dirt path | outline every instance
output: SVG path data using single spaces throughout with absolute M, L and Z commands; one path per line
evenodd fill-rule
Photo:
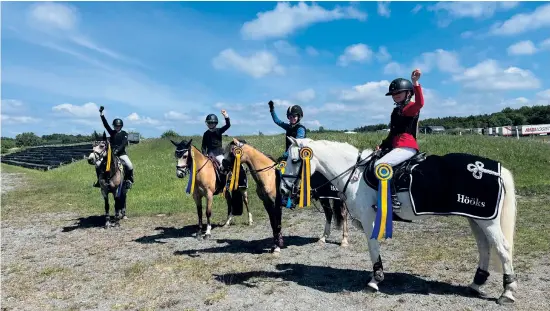
M 495 301 L 469 297 L 465 287 L 472 279 L 477 263 L 477 254 L 473 239 L 466 250 L 456 249 L 456 258 L 442 260 L 436 251 L 428 262 L 410 251 L 414 234 L 422 234 L 421 243 L 438 243 L 446 248 L 454 245 L 452 226 L 438 222 L 408 224 L 396 223 L 394 239 L 383 243 L 382 250 L 387 279 L 380 285 L 381 292 L 375 294 L 364 291 L 371 269 L 364 235 L 354 228 L 350 228 L 350 246 L 344 249 L 339 246 L 341 231 L 334 229 L 326 245 L 316 243 L 324 225 L 324 216 L 313 209 L 299 211 L 284 211 L 284 233 L 286 247 L 278 258 L 266 253 L 271 242 L 268 220 L 257 220 L 251 227 L 239 225 L 228 228 L 215 227 L 211 240 L 198 240 L 191 236 L 194 231 L 194 221 L 185 223 L 178 217 L 143 217 L 127 219 L 121 227 L 108 230 L 101 229 L 101 216 L 78 219 L 79 215 L 67 214 L 45 214 L 29 219 L 20 218 L 2 221 L 2 310 L 332 310 L 503 310 Z M 550 278 L 550 259 L 530 261 L 530 270 L 517 272 L 520 283 L 514 310 L 544 310 L 550 302 L 549 296 L 545 294 Z M 503 277 L 495 273 L 490 278 L 486 289 L 492 299 L 499 296 Z
M 23 173 L 11 173 L 1 172 L 1 193 L 3 194 L 8 192 L 23 184 L 25 182 L 24 175 Z

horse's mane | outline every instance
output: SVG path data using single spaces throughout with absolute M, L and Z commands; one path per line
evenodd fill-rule
M 275 158 L 271 155 L 265 153 L 256 148 L 252 145 L 246 142 L 246 140 L 242 139 L 237 139 L 239 142 L 247 145 L 251 147 L 268 158 L 274 162 L 276 162 Z M 225 151 L 226 152 L 229 150 L 230 146 L 234 146 L 235 145 L 234 141 L 232 141 L 226 146 Z

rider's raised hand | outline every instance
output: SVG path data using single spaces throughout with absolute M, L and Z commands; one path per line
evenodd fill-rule
M 103 115 L 104 106 L 100 106 L 99 113 L 100 111 L 100 115 Z
M 270 112 L 274 110 L 274 105 L 273 101 L 270 100 L 268 104 L 270 109 Z
M 421 73 L 422 72 L 418 69 L 416 69 L 412 72 L 411 77 L 412 83 L 416 85 L 417 84 L 419 79 L 420 79 Z
M 227 112 L 225 111 L 227 110 L 222 109 L 221 112 L 225 119 L 226 117 L 227 119 L 228 115 Z

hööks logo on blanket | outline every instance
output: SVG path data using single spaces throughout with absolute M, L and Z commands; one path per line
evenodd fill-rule
M 458 193 L 457 196 L 457 202 L 474 206 L 481 207 L 485 207 L 485 202 L 481 201 L 477 198 L 471 198 L 469 197 Z

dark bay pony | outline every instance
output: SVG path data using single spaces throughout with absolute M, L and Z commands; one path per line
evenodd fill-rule
M 223 193 L 228 207 L 228 218 L 224 226 L 229 225 L 233 217 L 241 215 L 243 210 L 242 205 L 244 203 L 248 213 L 248 225 L 252 224 L 253 220 L 249 208 L 247 190 L 248 186 L 246 176 L 244 173 L 239 176 L 238 189 L 234 191 L 230 191 L 225 189 L 228 182 L 229 182 L 228 175 L 221 171 L 218 161 L 213 157 L 204 156 L 197 148 L 192 145 L 192 139 L 189 141 L 183 140 L 178 143 L 171 140 L 172 144 L 176 147 L 175 155 L 177 163 L 176 168 L 176 177 L 183 178 L 190 173 L 190 180 L 188 184 L 187 193 L 191 193 L 196 205 L 198 217 L 198 224 L 197 239 L 202 238 L 203 217 L 202 208 L 202 198 L 206 198 L 207 207 L 206 211 L 207 225 L 204 237 L 208 239 L 211 235 L 211 227 L 212 205 L 214 196 Z M 195 175 L 193 179 L 192 174 Z
M 242 149 L 240 161 L 248 166 L 249 170 L 257 185 L 257 194 L 264 206 L 268 214 L 273 233 L 274 240 L 274 244 L 270 250 L 274 253 L 279 253 L 283 245 L 282 229 L 281 225 L 282 219 L 282 200 L 278 190 L 280 181 L 278 170 L 278 163 L 271 157 L 261 152 L 245 142 L 244 140 L 238 140 L 234 138 L 225 148 L 224 153 L 224 157 L 227 164 L 223 164 L 231 167 L 235 158 L 235 149 Z M 324 210 L 326 219 L 325 230 L 320 239 L 320 242 L 325 242 L 325 238 L 330 234 L 330 228 L 333 215 L 336 215 L 337 227 L 343 221 L 343 237 L 341 243 L 342 246 L 348 246 L 348 240 L 347 212 L 343 205 L 335 203 L 331 208 L 329 199 L 321 196 L 319 199 Z
M 113 225 L 118 226 L 120 219 L 126 219 L 126 203 L 128 187 L 125 181 L 124 166 L 119 158 L 113 154 L 105 132 L 103 132 L 103 137 L 95 136 L 95 141 L 92 146 L 92 151 L 88 157 L 87 160 L 90 165 L 94 165 L 99 172 L 99 182 L 101 193 L 104 199 L 105 217 L 105 229 Z M 109 200 L 109 194 L 113 195 L 115 202 L 115 212 L 114 223 L 111 223 L 111 218 L 109 212 L 110 207 Z

